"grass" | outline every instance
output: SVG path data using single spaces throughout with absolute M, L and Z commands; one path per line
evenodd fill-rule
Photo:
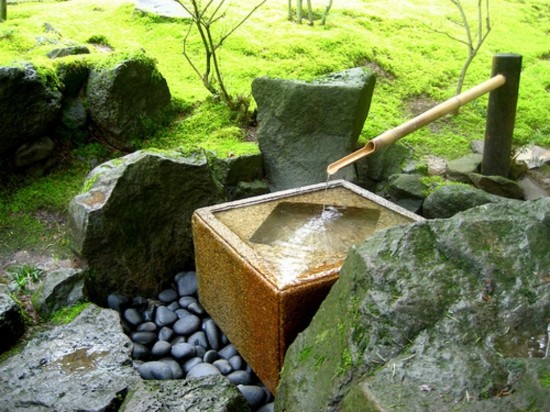
M 250 84 L 255 77 L 264 76 L 308 80 L 324 74 L 360 65 L 372 67 L 378 76 L 370 112 L 360 138 L 362 142 L 414 116 L 423 105 L 431 106 L 452 96 L 467 50 L 463 45 L 443 33 L 464 38 L 464 29 L 453 23 L 459 19 L 457 10 L 450 1 L 404 0 L 353 0 L 335 2 L 325 26 L 287 22 L 287 0 L 270 0 L 226 41 L 220 52 L 222 69 L 229 91 L 234 94 L 250 95 Z M 132 0 L 75 0 L 65 1 L 43 0 L 8 4 L 8 21 L 0 23 L 0 66 L 30 61 L 49 67 L 59 63 L 45 57 L 54 40 L 61 44 L 103 43 L 122 53 L 142 49 L 157 61 L 158 69 L 167 79 L 179 116 L 171 125 L 161 127 L 141 143 L 141 147 L 176 150 L 185 153 L 201 150 L 215 151 L 220 156 L 258 152 L 257 145 L 247 139 L 246 132 L 232 119 L 229 111 L 211 98 L 182 55 L 182 41 L 189 22 L 161 18 L 136 12 Z M 516 145 L 535 144 L 550 147 L 550 45 L 547 40 L 550 33 L 550 4 L 545 0 L 504 0 L 492 3 L 491 16 L 493 29 L 466 76 L 465 90 L 490 77 L 492 57 L 495 53 L 514 52 L 524 56 L 514 140 Z M 46 250 L 66 247 L 62 221 L 69 200 L 79 191 L 85 175 L 93 166 L 115 154 L 106 152 L 94 142 L 79 147 L 46 178 L 22 178 L 0 189 L 0 254 L 33 246 Z M 455 159 L 468 152 L 470 140 L 483 138 L 487 97 L 483 97 L 461 109 L 459 116 L 445 118 L 404 138 L 419 157 L 429 154 Z M 226 22 L 235 21 L 256 3 L 252 0 L 230 2 Z M 198 39 L 194 35 L 188 47 L 198 64 L 202 63 Z M 101 60 L 103 53 L 91 45 L 92 53 L 88 58 Z M 60 222 L 44 219 L 43 211 L 61 216 Z M 463 0 L 471 12 L 475 1 Z M 231 24 L 224 22 L 216 30 L 226 30 Z M 58 33 L 45 31 L 45 23 Z M 315 2 L 319 12 L 325 2 Z

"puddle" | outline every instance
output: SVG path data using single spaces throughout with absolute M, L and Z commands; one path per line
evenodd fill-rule
M 101 359 L 105 358 L 108 352 L 104 351 L 95 352 L 92 348 L 81 347 L 73 352 L 66 354 L 56 359 L 50 364 L 53 366 L 57 366 L 67 373 L 83 372 L 97 367 L 98 364 Z

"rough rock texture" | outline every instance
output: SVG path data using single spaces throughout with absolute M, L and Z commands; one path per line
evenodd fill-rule
M 514 199 L 519 199 L 523 200 L 525 196 L 523 191 L 516 181 L 511 180 L 500 176 L 486 176 L 476 173 L 469 173 L 469 177 L 476 187 L 485 191 L 496 195 Z
M 547 348 L 550 305 L 550 198 L 529 202 L 510 201 L 477 207 L 448 219 L 430 220 L 377 233 L 362 245 L 350 251 L 337 281 L 308 328 L 296 340 L 288 351 L 276 400 L 276 409 L 288 411 L 318 410 L 429 411 L 485 411 L 544 410 L 550 403 L 550 360 L 543 357 Z
M 378 187 L 380 182 L 384 182 L 388 180 L 390 176 L 401 173 L 404 165 L 412 155 L 411 150 L 406 146 L 398 142 L 355 162 L 352 167 L 356 168 L 357 176 L 356 183 L 374 192 L 380 192 L 384 190 Z
M 447 175 L 449 179 L 458 181 L 466 183 L 470 182 L 469 174 L 478 172 L 482 161 L 482 154 L 472 153 L 458 159 L 452 160 L 448 162 L 447 167 L 448 165 Z
M 153 60 L 142 55 L 119 62 L 113 67 L 98 67 L 92 68 L 89 75 L 85 98 L 87 107 L 91 120 L 101 137 L 116 148 L 131 148 L 130 140 L 134 138 L 142 138 L 146 128 L 146 123 L 158 121 L 170 102 L 171 96 L 165 79 L 158 71 Z
M 41 287 L 37 293 L 37 298 L 32 300 L 36 309 L 43 318 L 48 316 L 57 310 L 63 307 L 71 306 L 79 302 L 84 300 L 84 278 L 82 270 L 69 268 L 63 268 L 47 273 L 45 278 Z
M 0 354 L 7 350 L 23 335 L 25 328 L 23 318 L 18 305 L 10 296 L 8 287 L 0 284 Z
M 89 175 L 85 184 L 87 191 L 75 197 L 69 205 L 69 225 L 74 249 L 89 265 L 86 282 L 90 298 L 102 304 L 110 293 L 118 292 L 129 296 L 136 295 L 150 296 L 159 292 L 170 280 L 174 273 L 193 266 L 194 259 L 191 232 L 191 216 L 195 209 L 220 202 L 219 196 L 205 160 L 197 158 L 184 158 L 173 155 L 139 151 L 125 157 L 108 162 L 94 169 Z
M 265 178 L 262 154 L 254 154 L 221 158 L 212 154 L 208 157 L 208 161 L 212 176 L 220 191 L 224 193 L 229 200 L 234 200 L 262 194 L 269 193 L 269 188 Z
M 46 159 L 53 153 L 56 144 L 49 137 L 45 136 L 33 141 L 25 144 L 19 147 L 15 153 L 14 162 L 16 167 L 24 167 Z
M 61 104 L 61 94 L 55 85 L 54 81 L 46 75 L 40 75 L 32 65 L 28 65 L 21 67 L 0 67 L 0 122 L 2 126 L 0 133 L 0 156 L 34 139 L 42 137 L 56 116 Z
M 176 380 L 162 381 L 146 381 L 130 393 L 119 412 L 153 412 L 176 411 L 197 412 L 204 411 L 233 412 L 245 412 L 251 411 L 245 399 L 233 384 L 226 378 L 219 375 L 214 375 L 201 379 Z
M 426 196 L 428 186 L 421 181 L 421 176 L 412 174 L 398 174 L 390 176 L 387 189 L 390 199 L 395 203 L 415 213 L 418 213 Z
M 78 411 L 99 411 L 117 410 L 129 389 L 141 380 L 131 365 L 131 341 L 123 334 L 117 313 L 108 309 L 103 309 L 91 304 L 71 323 L 36 334 L 20 353 L 12 356 L 0 364 L 0 403 L 2 409 L 8 411 L 57 411 L 61 412 Z
M 458 213 L 474 207 L 489 203 L 493 203 L 505 201 L 506 199 L 502 197 L 490 194 L 482 190 L 466 185 L 461 185 L 454 184 L 442 186 L 430 193 L 424 201 L 422 207 L 424 217 L 429 218 L 448 218 Z
M 252 93 L 258 105 L 258 141 L 263 154 L 267 174 L 271 187 L 276 190 L 292 188 L 325 181 L 327 165 L 355 150 L 355 145 L 368 113 L 376 79 L 373 74 L 360 68 L 355 68 L 311 82 L 264 78 L 255 78 L 252 84 Z M 354 177 L 354 168 L 346 168 L 335 177 L 350 179 Z

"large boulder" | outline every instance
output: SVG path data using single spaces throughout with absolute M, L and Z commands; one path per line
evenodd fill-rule
M 131 392 L 122 406 L 119 412 L 162 412 L 166 411 L 207 412 L 213 411 L 222 412 L 251 412 L 245 399 L 234 385 L 226 377 L 216 374 L 201 379 L 146 381 L 135 390 Z
M 25 333 L 25 326 L 22 313 L 20 307 L 10 295 L 8 287 L 0 283 L 0 336 L 2 337 L 0 340 L 0 354 L 7 350 L 16 343 L 19 338 Z
M 550 403 L 550 359 L 544 358 L 548 353 L 548 330 L 550 307 L 550 244 L 550 198 L 529 202 L 510 201 L 480 206 L 446 219 L 429 220 L 406 226 L 397 226 L 376 234 L 361 246 L 351 249 L 337 281 L 307 329 L 297 337 L 287 353 L 276 400 L 276 409 L 288 411 L 318 410 L 427 411 L 484 411 L 545 410 Z
M 170 102 L 171 96 L 166 80 L 158 71 L 154 60 L 143 55 L 137 55 L 122 61 L 112 60 L 117 62 L 113 67 L 107 66 L 96 66 L 90 70 L 85 97 L 86 105 L 91 120 L 94 126 L 103 139 L 113 146 L 119 148 L 131 148 L 130 140 L 143 138 L 149 124 L 160 121 Z
M 273 190 L 278 190 L 292 188 L 325 181 L 327 177 L 326 170 L 328 165 L 353 151 L 369 110 L 375 82 L 375 78 L 372 73 L 361 68 L 355 68 L 311 82 L 265 78 L 255 78 L 252 84 L 252 92 L 258 106 L 258 143 L 263 154 L 267 175 Z M 351 179 L 355 177 L 354 168 L 345 168 L 335 177 Z
M 219 203 L 220 198 L 204 158 L 184 158 L 176 155 L 138 151 L 130 155 L 106 163 L 93 170 L 85 182 L 86 191 L 72 199 L 69 208 L 69 225 L 73 248 L 88 264 L 86 286 L 91 299 L 103 303 L 109 294 L 117 292 L 131 296 L 136 295 L 150 296 L 157 293 L 169 283 L 174 273 L 194 266 L 194 257 L 191 230 L 191 216 L 196 208 Z
M 0 157 L 34 139 L 42 137 L 56 118 L 61 105 L 61 93 L 53 74 L 46 71 L 38 72 L 35 67 L 29 64 L 19 67 L 0 67 L 0 117 L 2 126 L 0 133 Z
M 81 410 L 96 411 L 117 410 L 129 390 L 140 382 L 139 374 L 132 368 L 131 357 L 131 341 L 122 331 L 118 315 L 115 311 L 90 305 L 71 323 L 37 333 L 21 352 L 0 363 L 0 402 L 4 411 L 57 411 L 64 412 Z

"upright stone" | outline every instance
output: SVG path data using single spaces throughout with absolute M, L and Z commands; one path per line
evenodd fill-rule
M 0 130 L 0 156 L 32 140 L 42 137 L 48 129 L 57 116 L 61 106 L 61 93 L 57 86 L 53 73 L 47 74 L 40 74 L 33 65 L 28 64 L 22 67 L 0 67 L 0 122 L 2 126 Z
M 219 198 L 205 159 L 201 158 L 184 158 L 174 155 L 139 151 L 125 157 L 108 162 L 91 171 L 85 184 L 87 191 L 75 197 L 69 205 L 69 222 L 73 248 L 89 265 L 85 283 L 91 299 L 103 304 L 110 293 L 116 292 L 129 296 L 136 295 L 149 296 L 158 294 L 170 281 L 175 273 L 193 266 L 194 258 L 191 234 L 191 216 L 195 209 L 218 202 Z
M 326 169 L 328 165 L 354 150 L 369 110 L 375 82 L 375 78 L 372 73 L 361 68 L 355 68 L 309 82 L 279 79 L 255 78 L 252 84 L 252 93 L 258 105 L 258 141 L 263 154 L 267 175 L 273 190 L 287 189 L 326 181 Z M 334 177 L 352 179 L 355 175 L 354 168 L 346 168 Z
M 9 293 L 9 288 L 1 284 L 0 285 L 0 336 L 2 337 L 0 340 L 0 354 L 7 350 L 16 343 L 16 342 L 23 334 L 25 330 L 25 326 L 22 314 L 18 305 L 11 297 Z
M 90 71 L 86 90 L 85 102 L 92 122 L 104 139 L 113 146 L 120 148 L 131 148 L 131 139 L 142 138 L 146 131 L 147 123 L 159 121 L 164 111 L 170 103 L 171 96 L 165 79 L 158 71 L 153 59 L 142 55 L 138 55 L 120 62 L 119 60 L 114 67 L 95 67 Z

